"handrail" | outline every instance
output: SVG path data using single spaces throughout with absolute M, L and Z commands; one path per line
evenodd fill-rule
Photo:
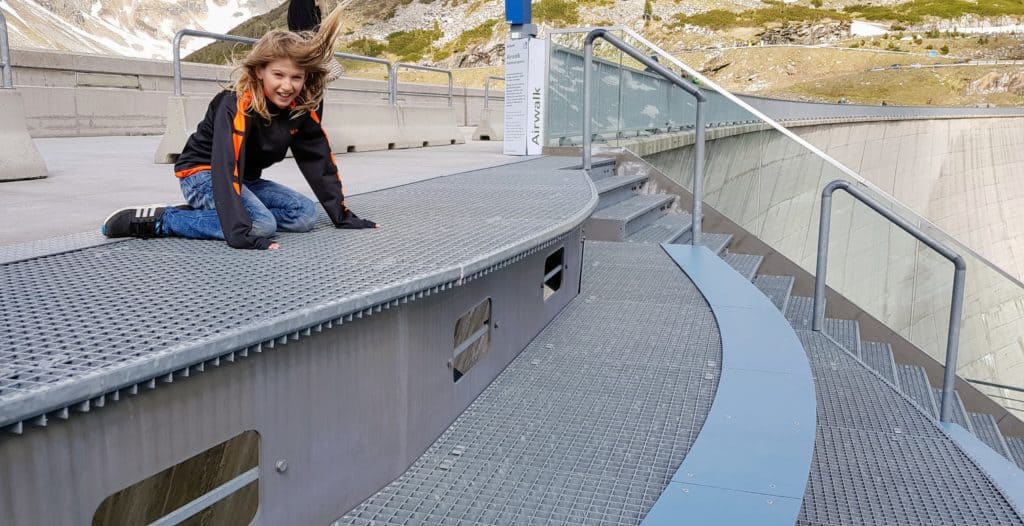
M 0 89 L 13 89 L 13 78 L 11 66 L 9 42 L 8 36 L 6 19 L 1 11 L 0 14 L 0 66 L 2 66 L 2 75 L 0 75 Z
M 259 39 L 187 29 L 182 29 L 176 33 L 172 44 L 174 84 L 174 95 L 183 96 L 182 83 L 181 58 L 180 54 L 182 37 L 189 36 L 208 38 L 213 40 L 228 41 L 252 45 L 256 43 Z M 335 52 L 333 57 L 344 59 L 361 61 L 385 65 L 390 75 L 391 69 L 391 63 L 387 60 L 378 58 L 339 52 Z M 389 87 L 392 81 L 389 76 Z
M 812 325 L 814 332 L 823 330 L 825 311 L 825 294 L 831 213 L 832 194 L 837 190 L 842 190 L 878 213 L 891 222 L 953 263 L 955 269 L 954 273 L 952 299 L 946 350 L 945 369 L 943 379 L 940 418 L 940 422 L 952 422 L 952 406 L 965 287 L 966 263 L 960 255 L 899 215 L 885 208 L 880 202 L 854 186 L 851 182 L 844 180 L 834 180 L 823 188 L 820 215 Z
M 697 102 L 695 124 L 695 148 L 692 217 L 692 235 L 691 244 L 700 246 L 702 239 L 702 219 L 704 158 L 705 152 L 705 110 L 707 99 L 701 91 L 670 70 L 612 34 L 608 30 L 599 28 L 589 32 L 584 42 L 583 145 L 583 169 L 589 171 L 592 166 L 592 138 L 591 129 L 593 78 L 593 51 L 594 41 L 600 38 L 617 48 L 693 96 Z
M 970 379 L 963 379 L 969 383 L 981 385 L 995 388 L 999 388 L 1024 393 L 1024 388 L 1002 384 L 994 383 L 980 380 Z
M 484 109 L 488 109 L 490 100 L 490 86 L 492 80 L 505 81 L 505 77 L 501 76 L 488 76 L 485 82 Z
M 393 105 L 397 105 L 398 85 L 398 73 L 400 68 L 412 69 L 424 71 L 443 73 L 448 76 L 448 106 L 452 108 L 454 99 L 453 82 L 453 75 L 451 70 L 439 68 L 406 63 L 395 63 L 390 70 L 390 94 L 389 103 Z

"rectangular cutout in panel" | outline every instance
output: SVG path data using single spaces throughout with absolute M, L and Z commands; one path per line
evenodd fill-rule
M 543 283 L 543 297 L 545 301 L 555 294 L 561 287 L 563 279 L 563 274 L 565 258 L 565 250 L 563 246 L 551 254 L 545 259 Z
M 465 313 L 457 320 L 454 332 L 454 342 L 453 359 L 449 362 L 453 375 L 453 381 L 457 382 L 464 375 L 488 353 L 490 341 L 491 309 L 491 299 L 487 298 Z
M 260 441 L 258 432 L 249 430 L 115 493 L 106 498 L 99 506 L 93 516 L 92 526 L 168 524 L 181 524 L 191 526 L 242 526 L 250 524 L 255 516 L 259 502 L 258 472 Z

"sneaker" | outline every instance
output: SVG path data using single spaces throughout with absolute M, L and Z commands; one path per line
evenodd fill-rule
M 166 206 L 162 204 L 152 204 L 125 208 L 116 211 L 106 218 L 101 230 L 104 235 L 109 238 L 131 237 L 148 238 L 159 236 L 158 227 Z

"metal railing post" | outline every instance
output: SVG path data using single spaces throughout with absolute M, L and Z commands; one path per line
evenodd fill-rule
M 592 167 L 592 115 L 593 65 L 594 61 L 593 46 L 596 39 L 601 38 L 647 67 L 649 72 L 656 73 L 673 84 L 681 88 L 697 100 L 694 142 L 694 166 L 692 236 L 694 245 L 700 244 L 702 233 L 703 174 L 705 158 L 705 112 L 707 99 L 700 89 L 694 86 L 666 67 L 610 33 L 605 29 L 596 29 L 589 32 L 584 42 L 583 141 L 582 161 L 584 170 L 589 171 Z
M 389 86 L 390 93 L 389 102 L 393 105 L 397 104 L 398 86 L 398 72 L 400 68 L 412 69 L 416 70 L 434 72 L 446 74 L 448 78 L 448 106 L 453 108 L 454 100 L 454 91 L 453 74 L 451 70 L 446 69 L 406 63 L 395 63 L 391 70 Z
M 698 100 L 696 109 L 695 124 L 695 144 L 694 175 L 692 189 L 692 235 L 691 244 L 697 246 L 701 244 L 702 238 L 703 205 L 704 185 L 705 142 L 706 124 L 706 100 Z
M 883 207 L 879 202 L 845 180 L 837 180 L 826 185 L 822 192 L 821 216 L 819 220 L 819 234 L 812 323 L 812 330 L 821 331 L 824 325 L 825 294 L 832 194 L 838 190 L 842 190 L 881 215 L 886 219 L 954 264 L 954 275 L 949 324 L 947 336 L 945 361 L 940 412 L 940 422 L 952 422 L 952 407 L 958 357 L 958 349 L 965 290 L 966 264 L 960 255 L 897 214 Z
M 172 45 L 174 88 L 174 95 L 183 96 L 182 82 L 181 49 L 181 41 L 183 37 L 188 36 L 198 37 L 221 41 L 233 42 L 252 45 L 259 40 L 252 38 L 206 32 L 188 29 L 184 29 L 177 32 L 173 38 Z M 391 63 L 387 60 L 378 58 L 339 52 L 335 52 L 333 57 L 342 59 L 360 61 L 384 65 L 388 69 L 389 77 L 389 88 L 391 81 Z
M 490 88 L 492 79 L 504 82 L 505 78 L 501 76 L 488 76 L 485 82 L 484 109 L 488 109 L 490 100 Z
M 9 43 L 6 19 L 1 11 L 0 13 L 0 62 L 2 62 L 2 71 L 0 88 L 7 89 L 13 89 L 13 77 L 11 64 Z

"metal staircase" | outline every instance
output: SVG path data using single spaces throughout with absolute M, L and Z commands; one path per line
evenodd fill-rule
M 644 176 L 616 176 L 614 159 L 595 159 L 590 174 L 602 195 L 599 207 L 586 226 L 587 239 L 636 243 L 664 243 L 685 244 L 691 241 L 692 215 L 679 209 L 673 196 L 649 192 Z M 937 420 L 941 390 L 931 385 L 922 366 L 895 363 L 890 343 L 861 341 L 858 321 L 827 318 L 824 332 L 832 342 L 879 376 L 893 388 L 911 400 L 933 420 Z M 709 233 L 703 235 L 702 244 L 720 256 L 742 275 L 751 280 L 786 315 L 795 330 L 811 331 L 813 300 L 808 297 L 792 296 L 793 276 L 758 275 L 757 271 L 763 258 L 757 255 L 729 252 L 732 235 Z M 1002 435 L 991 414 L 968 412 L 957 392 L 952 420 L 972 433 L 998 453 L 1024 468 L 1024 437 L 1007 437 Z M 604 193 L 615 194 L 605 199 Z M 624 194 L 627 187 L 631 195 Z

